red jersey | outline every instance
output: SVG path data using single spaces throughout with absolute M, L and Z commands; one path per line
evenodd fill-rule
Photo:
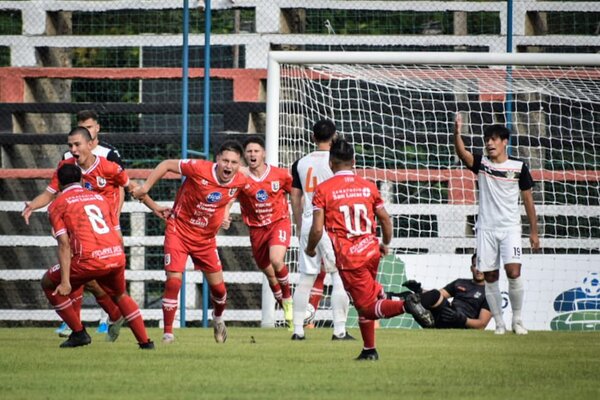
M 236 198 L 246 183 L 246 178 L 243 174 L 238 172 L 228 183 L 222 185 L 218 181 L 216 174 L 216 164 L 208 161 L 192 159 L 180 160 L 179 166 L 180 172 L 186 179 L 178 191 L 174 202 L 172 218 L 168 220 L 170 224 L 175 224 L 174 230 L 184 237 L 196 240 L 210 239 L 215 237 L 223 221 L 225 210 L 228 203 Z
M 118 212 L 119 206 L 120 194 L 119 187 L 129 185 L 129 178 L 127 174 L 121 166 L 100 156 L 96 156 L 96 159 L 90 168 L 86 170 L 82 170 L 82 176 L 85 188 L 100 194 L 104 196 L 109 203 L 114 214 Z M 58 168 L 64 164 L 71 164 L 78 165 L 75 158 L 70 158 L 60 162 L 52 177 L 51 181 L 46 190 L 52 193 L 57 193 L 59 190 L 59 184 L 57 172 Z
M 102 196 L 84 189 L 79 185 L 73 185 L 66 188 L 51 204 L 48 209 L 49 217 L 52 227 L 52 233 L 55 238 L 66 233 L 69 237 L 72 254 L 72 260 L 82 269 L 97 270 L 125 266 L 125 255 L 122 245 L 119 225 L 108 201 Z
M 313 200 L 313 210 L 323 209 L 325 217 L 325 228 L 331 239 L 336 256 L 336 264 L 339 269 L 355 269 L 366 263 L 371 258 L 375 256 L 379 257 L 379 242 L 376 236 L 376 229 L 375 212 L 376 208 L 383 207 L 383 201 L 375 184 L 348 171 L 340 171 L 331 178 L 323 182 L 317 186 Z
M 262 176 L 258 178 L 250 173 L 247 179 L 247 183 L 244 187 L 239 197 L 241 212 L 244 222 L 251 227 L 260 227 L 268 225 L 279 220 L 289 218 L 289 206 L 286 194 L 291 192 L 292 177 L 287 169 L 275 167 L 267 164 L 267 168 Z

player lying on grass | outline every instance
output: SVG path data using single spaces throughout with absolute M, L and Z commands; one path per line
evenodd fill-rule
M 141 349 L 154 349 L 154 344 L 148 337 L 138 305 L 126 294 L 125 271 L 126 260 L 119 224 L 109 202 L 102 195 L 84 189 L 81 184 L 82 175 L 80 167 L 73 164 L 63 164 L 58 168 L 57 173 L 61 192 L 49 207 L 48 212 L 53 234 L 58 243 L 58 252 L 59 264 L 49 269 L 42 278 L 42 287 L 47 298 L 63 321 L 71 328 L 72 332 L 68 339 L 61 344 L 61 348 L 77 347 L 91 344 L 91 338 L 86 331 L 73 305 L 73 301 L 69 296 L 72 290 L 76 291 L 87 282 L 95 279 L 105 292 L 112 298 L 132 330 Z
M 492 317 L 485 295 L 485 286 L 483 273 L 477 270 L 476 263 L 476 253 L 471 258 L 471 279 L 458 279 L 449 283 L 442 289 L 435 289 L 424 292 L 421 287 L 421 283 L 413 280 L 407 281 L 403 285 L 415 293 L 419 293 L 423 307 L 431 311 L 435 320 L 435 328 L 441 329 L 456 328 L 485 329 Z M 403 292 L 401 293 L 385 293 L 390 298 L 403 298 L 411 292 Z
M 375 339 L 375 320 L 382 318 L 390 318 L 408 311 L 417 320 L 428 327 L 432 327 L 434 322 L 432 314 L 419 303 L 419 295 L 412 293 L 403 300 L 393 300 L 387 299 L 381 285 L 376 280 L 380 259 L 389 252 L 389 245 L 392 238 L 392 223 L 376 185 L 354 174 L 352 170 L 354 166 L 354 150 L 351 144 L 341 138 L 333 142 L 330 151 L 329 162 L 334 176 L 317 186 L 313 200 L 313 221 L 305 253 L 312 258 L 316 253 L 316 247 L 322 236 L 324 227 L 331 239 L 335 253 L 337 267 L 345 288 L 349 294 L 359 315 L 359 325 L 363 341 L 363 348 L 357 360 L 378 360 Z M 377 219 L 381 225 L 382 233 L 381 241 L 376 237 Z

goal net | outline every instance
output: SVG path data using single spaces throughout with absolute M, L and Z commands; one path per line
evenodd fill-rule
M 478 207 L 475 175 L 468 171 L 455 156 L 452 135 L 456 113 L 462 114 L 463 125 L 462 134 L 468 149 L 474 153 L 483 154 L 483 130 L 490 124 L 505 124 L 513 131 L 508 154 L 527 162 L 536 183 L 534 193 L 542 250 L 540 254 L 532 254 L 529 243 L 529 227 L 523 210 L 523 250 L 525 254 L 523 276 L 526 282 L 525 319 L 532 329 L 600 329 L 600 257 L 600 55 L 422 53 L 359 53 L 272 52 L 270 57 L 267 113 L 267 151 L 270 161 L 286 167 L 315 148 L 311 140 L 312 125 L 319 119 L 328 118 L 335 122 L 339 133 L 354 144 L 356 155 L 356 172 L 377 182 L 394 224 L 392 247 L 394 254 L 381 263 L 379 277 L 389 291 L 407 290 L 400 285 L 404 279 L 419 279 L 425 288 L 440 288 L 456 278 L 470 278 L 470 256 L 475 250 L 474 228 Z M 327 323 L 331 317 L 328 299 L 325 295 L 316 314 L 320 324 Z M 297 271 L 298 247 L 289 250 L 288 261 L 291 271 Z M 383 322 L 383 326 L 410 326 L 405 317 Z M 503 276 L 501 288 L 508 304 L 506 280 Z M 509 305 L 505 310 L 505 318 L 511 318 Z

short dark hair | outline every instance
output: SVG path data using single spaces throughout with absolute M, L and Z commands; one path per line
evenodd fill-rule
M 225 151 L 230 151 L 238 153 L 239 156 L 242 157 L 244 152 L 242 146 L 237 141 L 233 140 L 228 140 L 224 142 L 223 142 L 219 148 L 216 154 L 216 155 L 220 155 Z
M 248 145 L 252 143 L 258 144 L 260 146 L 264 149 L 265 149 L 265 141 L 259 136 L 250 136 L 244 141 L 243 145 L 244 151 Z
M 331 120 L 327 119 L 322 119 L 315 123 L 313 127 L 313 133 L 314 137 L 317 142 L 326 142 L 332 139 L 336 132 L 336 126 Z
M 77 165 L 71 164 L 62 164 L 58 169 L 57 174 L 60 185 L 63 187 L 73 183 L 76 183 L 81 181 L 82 174 L 81 170 Z
M 500 139 L 504 140 L 504 139 L 508 140 L 510 138 L 510 134 L 511 134 L 510 130 L 504 126 L 502 125 L 496 124 L 494 125 L 488 126 L 484 131 L 483 135 L 485 140 L 494 136 L 498 136 Z
M 354 156 L 354 149 L 352 145 L 344 139 L 340 138 L 333 141 L 330 150 L 330 158 L 331 162 L 335 164 L 352 163 Z
M 87 128 L 83 127 L 75 127 L 68 133 L 68 137 L 81 134 L 87 141 L 92 141 L 92 137 L 91 134 Z
M 474 253 L 471 258 L 471 262 L 477 258 L 477 253 Z
M 77 113 L 77 121 L 80 122 L 87 121 L 85 120 L 92 119 L 98 121 L 99 116 L 97 112 L 93 110 L 82 110 Z

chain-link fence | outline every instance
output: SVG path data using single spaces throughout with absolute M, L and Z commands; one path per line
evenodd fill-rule
M 170 0 L 135 2 L 119 0 L 95 2 L 79 1 L 0 1 L 0 108 L 1 164 L 5 179 L 1 180 L 0 225 L 2 233 L 0 248 L 0 320 L 56 320 L 35 282 L 56 259 L 45 214 L 37 212 L 28 227 L 20 217 L 22 203 L 44 190 L 50 172 L 66 149 L 64 135 L 75 124 L 74 113 L 91 107 L 100 113 L 101 136 L 118 148 L 128 170 L 155 167 L 161 160 L 181 157 L 181 134 L 183 1 Z M 512 37 L 513 52 L 600 52 L 600 3 L 571 1 L 562 2 L 514 1 L 512 33 L 507 20 L 507 1 L 491 1 L 322 1 L 305 4 L 279 0 L 212 1 L 210 137 L 213 147 L 226 138 L 265 132 L 266 67 L 269 50 L 364 51 L 444 51 L 505 52 L 508 35 Z M 160 319 L 160 297 L 162 293 L 162 223 L 135 204 L 127 204 L 122 217 L 130 267 L 130 289 L 150 319 Z M 221 236 L 220 254 L 229 284 L 230 319 L 259 322 L 261 281 L 248 247 L 247 230 L 236 213 L 232 229 Z M 204 71 L 204 2 L 190 1 L 189 52 L 190 65 L 189 130 L 190 148 L 202 152 Z M 151 192 L 158 201 L 172 202 L 179 182 L 175 180 L 165 180 Z M 201 308 L 201 278 L 190 276 L 187 304 L 193 310 Z M 25 179 L 26 174 L 18 169 L 36 170 L 36 179 Z M 88 309 L 83 318 L 94 319 L 96 314 Z M 297 249 L 290 250 L 289 261 L 295 261 Z M 200 313 L 193 311 L 188 317 L 198 321 Z M 48 312 L 35 315 L 36 309 Z

